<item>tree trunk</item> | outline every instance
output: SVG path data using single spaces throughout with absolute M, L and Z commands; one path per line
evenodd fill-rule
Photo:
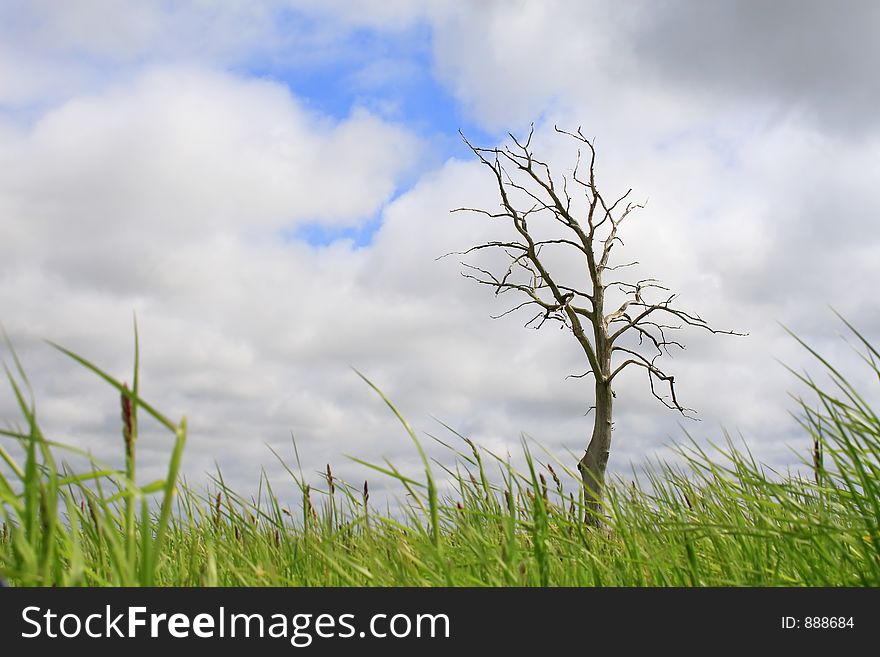
M 586 494 L 586 523 L 596 526 L 602 525 L 603 509 L 602 503 L 604 494 L 605 474 L 611 446 L 612 420 L 612 406 L 613 396 L 610 384 L 596 381 L 595 422 L 591 440 L 583 457 L 578 464 Z

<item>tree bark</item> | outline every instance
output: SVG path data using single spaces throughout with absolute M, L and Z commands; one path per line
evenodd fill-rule
M 605 474 L 611 446 L 613 394 L 609 383 L 596 381 L 595 420 L 592 436 L 585 454 L 578 464 L 586 494 L 586 523 L 596 526 L 602 525 Z

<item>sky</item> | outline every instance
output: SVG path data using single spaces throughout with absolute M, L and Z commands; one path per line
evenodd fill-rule
M 647 205 L 624 227 L 620 256 L 680 294 L 680 303 L 717 327 L 749 333 L 746 338 L 684 332 L 687 349 L 666 362 L 684 404 L 698 411 L 698 423 L 669 411 L 650 395 L 643 373 L 629 372 L 618 380 L 610 471 L 622 476 L 656 458 L 676 459 L 669 446 L 689 435 L 702 444 L 723 442 L 726 431 L 774 469 L 796 468 L 811 446 L 793 417 L 798 382 L 785 366 L 819 372 L 783 325 L 838 362 L 873 395 L 876 387 L 846 342 L 832 307 L 879 343 L 880 311 L 872 301 L 880 275 L 880 115 L 879 56 L 880 4 L 817 0 L 589 1 L 276 0 L 164 2 L 148 0 L 0 0 L 0 319 L 32 383 L 45 434 L 119 465 L 122 451 L 118 393 L 45 343 L 53 340 L 130 382 L 135 314 L 140 337 L 143 397 L 172 418 L 189 418 L 184 471 L 189 482 L 205 482 L 218 466 L 232 487 L 253 492 L 263 470 L 275 482 L 290 482 L 272 451 L 294 464 L 293 435 L 306 477 L 317 482 L 326 464 L 351 483 L 370 478 L 373 491 L 394 487 L 350 457 L 419 474 L 418 454 L 403 428 L 355 371 L 363 373 L 393 401 L 441 464 L 453 458 L 431 438 L 465 447 L 444 424 L 500 455 L 520 459 L 522 437 L 570 466 L 585 447 L 591 429 L 589 380 L 565 378 L 586 370 L 574 339 L 563 330 L 523 328 L 528 314 L 491 319 L 511 304 L 461 276 L 460 258 L 439 256 L 499 237 L 504 227 L 453 207 L 498 208 L 495 182 L 461 142 L 459 129 L 476 145 L 495 147 L 534 128 L 533 148 L 561 174 L 574 166 L 576 147 L 553 128 L 581 129 L 596 142 L 598 186 L 613 197 L 628 189 Z M 143 418 L 139 453 L 143 480 L 162 476 L 172 439 Z M 2 424 L 20 423 L 11 390 L 0 393 Z

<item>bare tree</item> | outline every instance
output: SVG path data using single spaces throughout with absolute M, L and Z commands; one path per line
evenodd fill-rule
M 554 178 L 547 163 L 536 159 L 531 148 L 532 130 L 524 142 L 509 134 L 512 145 L 501 148 L 478 148 L 461 136 L 480 161 L 492 171 L 500 197 L 500 209 L 455 208 L 453 212 L 466 211 L 507 222 L 514 230 L 510 240 L 485 242 L 457 254 L 464 255 L 486 250 L 499 254 L 503 265 L 494 271 L 463 262 L 463 276 L 494 289 L 496 296 L 513 291 L 521 300 L 497 318 L 528 307 L 535 312 L 525 326 L 539 328 L 554 321 L 570 331 L 583 352 L 589 370 L 575 377 L 591 376 L 595 383 L 595 416 L 591 440 L 578 464 L 586 494 L 588 523 L 601 523 L 605 474 L 611 446 L 614 392 L 611 386 L 618 375 L 629 367 L 644 369 L 653 395 L 666 406 L 689 417 L 693 410 L 683 406 L 677 397 L 674 377 L 656 363 L 660 357 L 685 346 L 670 335 L 688 325 L 714 333 L 742 334 L 714 329 L 698 316 L 676 307 L 676 296 L 652 277 L 631 281 L 619 279 L 615 272 L 639 264 L 635 262 L 609 265 L 612 249 L 622 242 L 617 234 L 625 218 L 645 205 L 629 201 L 631 190 L 609 202 L 598 189 L 595 173 L 596 150 L 579 128 L 576 133 L 555 129 L 577 142 L 577 162 L 571 174 Z M 576 281 L 557 266 L 562 250 L 584 266 Z M 580 161 L 586 153 L 586 167 Z

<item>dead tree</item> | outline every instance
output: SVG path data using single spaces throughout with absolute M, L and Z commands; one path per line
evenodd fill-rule
M 591 376 L 595 382 L 594 422 L 591 439 L 578 465 L 586 495 L 588 523 L 601 523 L 606 468 L 611 448 L 614 379 L 630 366 L 645 370 L 652 394 L 669 408 L 688 416 L 691 412 L 677 398 L 675 379 L 657 364 L 658 358 L 684 346 L 670 335 L 688 325 L 714 333 L 742 334 L 714 329 L 698 316 L 676 307 L 676 296 L 652 277 L 626 282 L 613 273 L 639 263 L 609 264 L 613 248 L 622 242 L 617 234 L 625 218 L 645 205 L 629 201 L 631 189 L 609 203 L 598 188 L 595 173 L 596 150 L 579 128 L 576 133 L 555 129 L 577 142 L 577 162 L 571 174 L 554 178 L 548 164 L 535 158 L 531 147 L 532 131 L 524 142 L 509 134 L 512 145 L 501 148 L 478 148 L 461 136 L 478 159 L 492 171 L 500 197 L 500 209 L 455 208 L 452 212 L 467 211 L 511 224 L 513 239 L 482 243 L 456 255 L 465 255 L 487 250 L 501 255 L 502 268 L 485 268 L 463 262 L 463 276 L 494 289 L 496 296 L 510 292 L 520 295 L 520 302 L 495 318 L 529 307 L 535 312 L 525 326 L 539 328 L 554 321 L 570 331 L 583 352 L 588 369 L 577 377 Z M 582 266 L 578 281 L 556 269 L 560 250 L 567 250 Z M 586 167 L 580 161 L 586 153 Z

